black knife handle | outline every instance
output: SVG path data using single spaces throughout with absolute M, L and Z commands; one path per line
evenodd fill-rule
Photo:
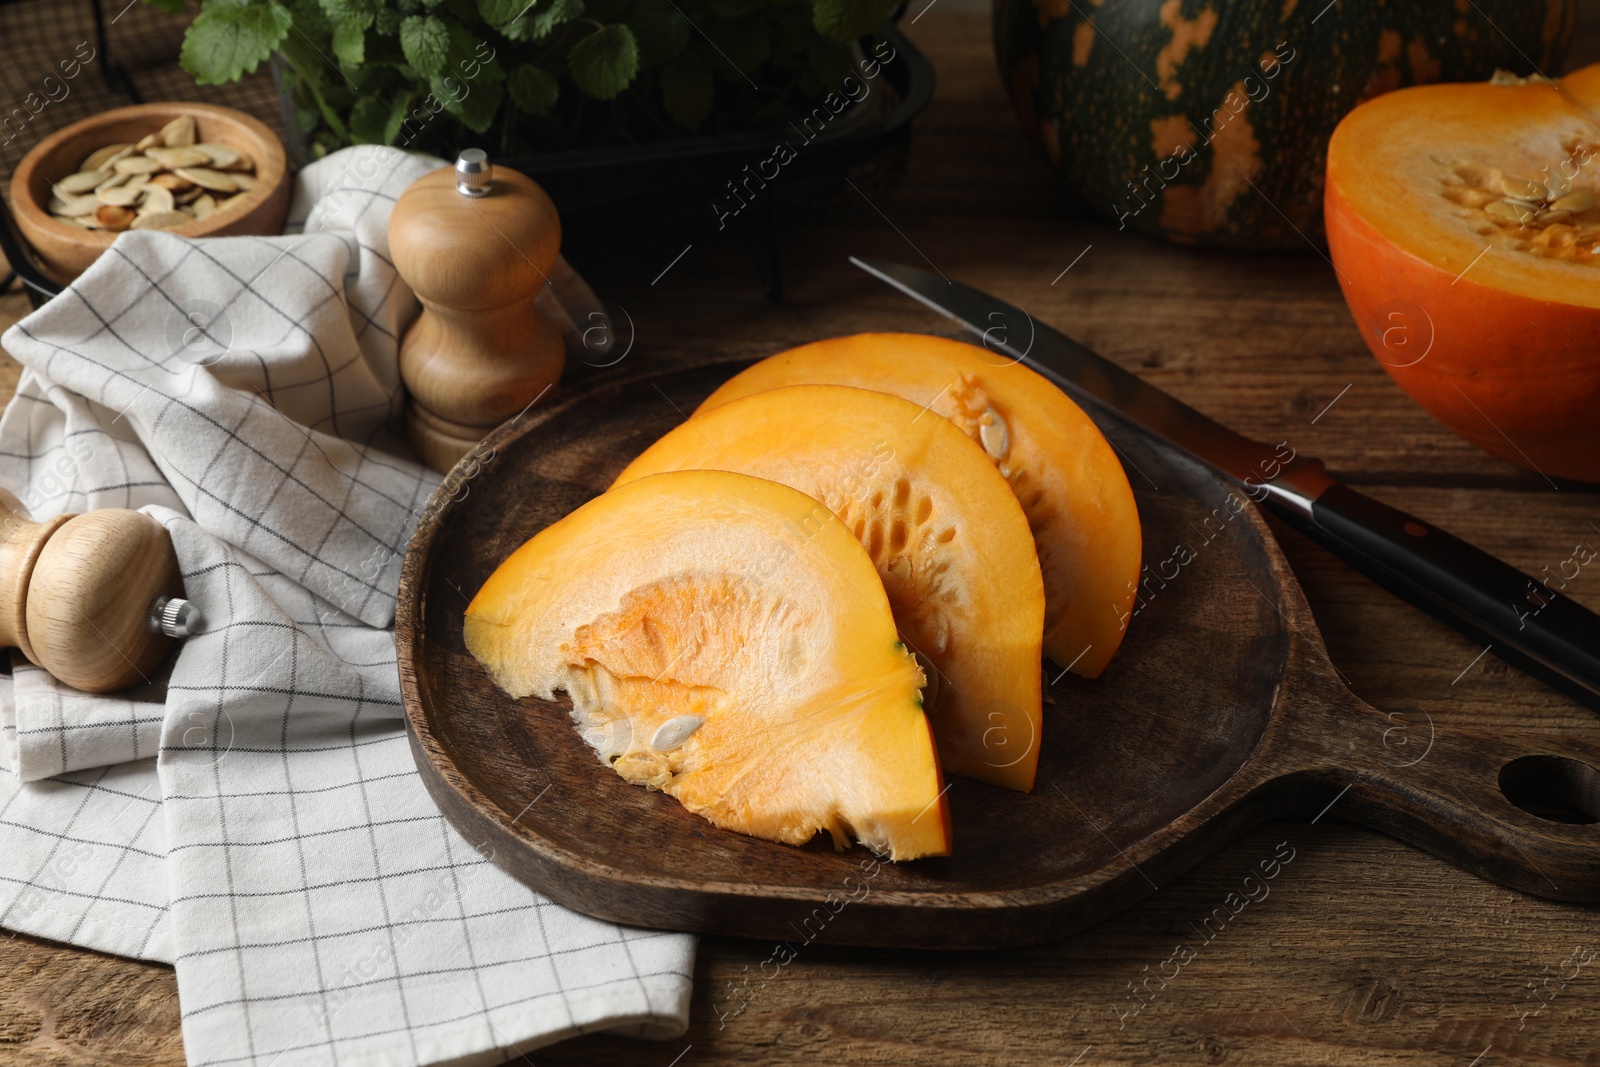
M 1467 634 L 1489 644 L 1496 654 L 1554 684 L 1591 707 L 1600 708 L 1600 617 L 1561 593 L 1569 577 L 1547 573 L 1542 580 L 1530 576 L 1442 530 L 1337 482 L 1322 491 L 1311 506 L 1311 524 L 1301 521 L 1295 524 L 1381 585 Z

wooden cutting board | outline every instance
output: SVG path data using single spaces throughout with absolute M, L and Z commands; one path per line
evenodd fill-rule
M 449 820 L 494 863 L 560 904 L 626 924 L 774 939 L 927 948 L 988 948 L 1042 942 L 1085 926 L 1144 897 L 1241 830 L 1272 818 L 1336 813 L 1391 834 L 1487 878 L 1536 895 L 1581 902 L 1600 900 L 1600 745 L 1567 739 L 1514 739 L 1437 729 L 1423 717 L 1382 713 L 1348 692 L 1327 656 L 1308 606 L 1265 523 L 1241 494 L 1191 459 L 1112 420 L 1101 425 L 1123 458 L 1140 507 L 1148 577 L 1124 647 L 1101 679 L 1083 680 L 1045 662 L 1046 702 L 1037 788 L 1027 796 L 963 779 L 951 780 L 954 855 L 894 865 L 858 848 L 838 854 L 823 839 L 797 849 L 716 829 L 663 795 L 628 784 L 599 762 L 573 729 L 564 703 L 510 699 L 464 649 L 463 609 L 495 567 L 527 538 L 603 490 L 623 466 L 747 362 L 724 362 L 597 383 L 502 427 L 451 473 L 420 520 L 403 568 L 396 621 L 401 683 L 412 745 L 423 780 Z

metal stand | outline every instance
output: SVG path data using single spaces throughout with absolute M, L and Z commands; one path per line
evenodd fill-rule
M 141 104 L 145 102 L 125 68 L 113 61 L 108 43 L 107 26 L 101 0 L 89 0 L 95 28 L 96 43 L 99 50 L 104 76 L 111 87 L 127 96 L 133 104 Z M 126 12 L 126 6 L 117 17 Z

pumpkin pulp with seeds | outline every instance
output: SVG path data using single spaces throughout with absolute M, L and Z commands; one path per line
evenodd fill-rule
M 1600 434 L 1594 413 L 1600 401 L 1600 174 L 1600 139 L 1591 117 L 1600 107 L 1600 64 L 1552 82 L 1499 76 L 1490 82 L 1425 86 L 1379 96 L 1354 110 L 1336 129 L 1329 147 L 1325 201 L 1329 248 L 1342 288 L 1367 343 L 1389 374 L 1435 417 L 1476 445 L 1514 463 L 1552 475 L 1600 481 Z
M 876 566 L 903 640 L 925 660 L 929 681 L 924 697 L 945 770 L 1027 792 L 1034 784 L 1041 728 L 1041 643 L 1045 608 L 1043 584 L 1027 517 L 985 449 L 950 422 L 892 394 L 834 385 L 798 385 L 758 392 L 699 413 L 652 445 L 620 474 L 616 486 L 666 470 L 713 469 L 735 471 L 784 483 L 825 504 L 859 539 Z M 992 442 L 1002 425 L 991 421 L 982 428 Z
M 584 739 L 626 780 L 663 791 L 720 827 L 790 844 L 802 844 L 826 830 L 840 848 L 853 838 L 896 861 L 950 852 L 949 814 L 934 740 L 919 701 L 924 675 L 899 639 L 873 562 L 851 531 L 817 501 L 777 482 L 720 471 L 682 471 L 641 478 L 601 495 L 534 536 L 498 567 L 465 612 L 466 647 L 512 696 L 570 694 L 573 716 Z
M 1091 419 L 1055 385 L 1016 361 L 980 347 L 945 338 L 918 334 L 866 333 L 811 343 L 767 358 L 730 379 L 700 406 L 697 415 L 749 394 L 786 385 L 829 383 L 892 393 L 946 419 L 980 443 L 1022 507 L 1034 540 L 1046 592 L 1043 651 L 1058 664 L 1084 677 L 1097 677 L 1109 664 L 1123 638 L 1141 572 L 1141 529 L 1135 500 L 1118 456 Z

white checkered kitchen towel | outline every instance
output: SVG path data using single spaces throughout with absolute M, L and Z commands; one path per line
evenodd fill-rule
M 40 518 L 103 507 L 140 508 L 166 525 L 205 627 L 144 686 L 120 695 L 93 698 L 65 688 L 15 653 L 11 678 L 0 675 L 0 926 L 113 953 L 175 963 L 190 1065 L 419 1064 L 479 1056 L 490 1061 L 597 1028 L 667 1038 L 686 1029 L 695 940 L 594 921 L 548 902 L 502 873 L 442 819 L 417 777 L 401 719 L 392 627 L 400 555 L 436 479 L 401 454 L 396 339 L 416 303 L 387 260 L 386 224 L 396 195 L 439 161 L 370 147 L 334 154 L 299 175 L 289 237 L 191 240 L 154 232 L 126 232 L 69 290 L 4 334 L 3 346 L 26 366 L 17 395 L 0 420 L 0 480 Z M 530 767 L 530 802 L 545 785 Z

